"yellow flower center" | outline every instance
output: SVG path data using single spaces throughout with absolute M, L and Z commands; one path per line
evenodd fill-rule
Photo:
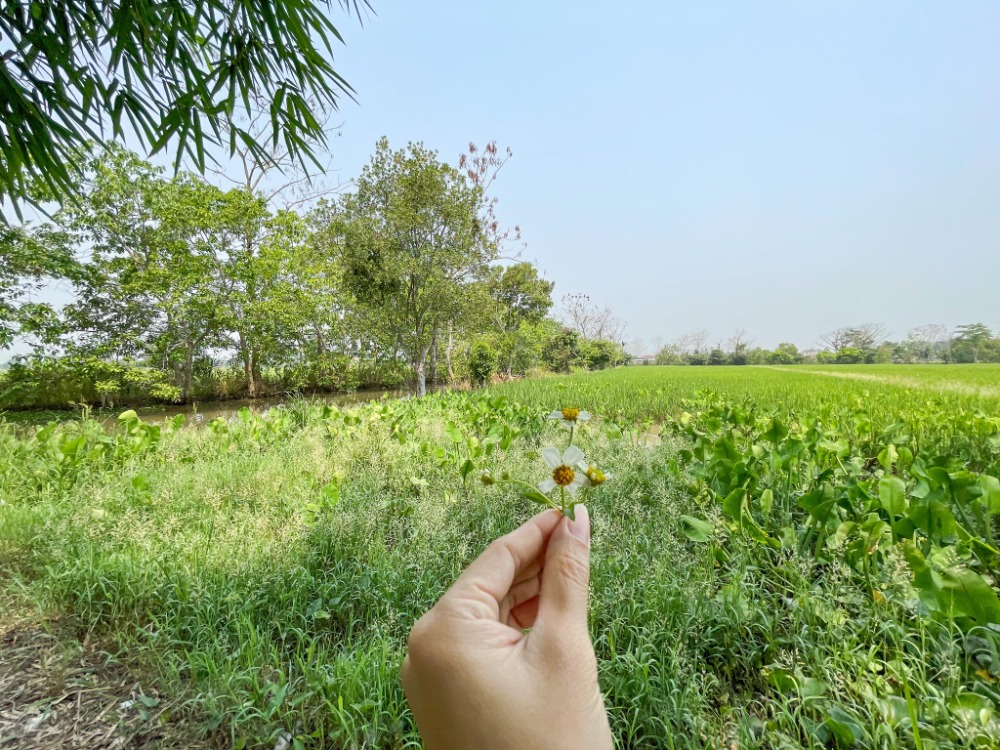
M 580 413 L 580 409 L 572 407 L 567 407 L 561 409 L 562 416 L 564 420 L 572 421 L 576 421 Z
M 565 465 L 561 465 L 553 470 L 552 477 L 555 483 L 560 486 L 566 486 L 572 483 L 575 477 L 575 473 L 572 467 Z
M 586 475 L 592 484 L 596 486 L 602 484 L 607 480 L 604 472 L 593 465 L 590 465 L 586 472 Z

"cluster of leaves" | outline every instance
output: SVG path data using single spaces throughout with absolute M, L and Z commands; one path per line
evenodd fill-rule
M 17 212 L 23 199 L 32 200 L 31 180 L 40 180 L 55 197 L 74 196 L 78 190 L 76 152 L 86 143 L 110 135 L 120 140 L 130 127 L 154 153 L 175 142 L 178 162 L 187 154 L 204 170 L 207 146 L 246 147 L 264 162 L 269 158 L 268 144 L 240 121 L 254 111 L 250 100 L 269 102 L 270 142 L 282 140 L 287 151 L 301 160 L 311 158 L 316 143 L 323 144 L 326 134 L 318 112 L 354 92 L 332 66 L 332 43 L 342 38 L 326 13 L 331 1 L 290 0 L 277 7 L 254 0 L 215 0 L 194 4 L 178 0 L 154 4 L 98 3 L 92 0 L 26 1 L 6 2 L 0 17 L 0 30 L 9 44 L 0 63 L 0 120 L 5 124 L 0 139 L 0 195 L 8 196 Z M 358 0 L 343 0 L 342 6 L 359 12 Z
M 794 423 L 708 397 L 673 423 L 694 444 L 680 453 L 694 475 L 702 478 L 704 490 L 717 497 L 737 528 L 768 547 L 810 551 L 818 560 L 830 555 L 842 556 L 857 570 L 877 597 L 871 573 L 895 548 L 909 563 L 926 611 L 961 620 L 967 626 L 1000 626 L 1000 601 L 984 576 L 1000 563 L 994 531 L 1000 511 L 1000 419 L 967 414 L 968 420 L 988 423 L 990 456 L 925 456 L 913 451 L 914 438 L 898 423 L 880 434 L 869 455 L 853 449 L 840 428 L 810 417 L 799 417 Z M 989 459 L 988 474 L 968 470 L 969 459 Z
M 962 670 L 980 694 L 967 701 L 1000 705 L 990 674 L 1000 669 L 993 655 L 1000 646 L 1000 601 L 997 591 L 1000 556 L 996 543 L 1000 510 L 1000 419 L 980 413 L 949 414 L 947 418 L 970 434 L 986 435 L 981 448 L 961 455 L 928 455 L 920 450 L 920 437 L 900 422 L 873 431 L 869 416 L 862 410 L 840 414 L 838 423 L 815 415 L 778 415 L 747 402 L 730 402 L 712 393 L 686 403 L 687 410 L 669 422 L 670 429 L 690 442 L 679 452 L 676 467 L 694 479 L 690 487 L 697 501 L 719 505 L 728 521 L 729 533 L 743 537 L 777 562 L 791 555 L 811 557 L 818 576 L 830 565 L 845 563 L 876 607 L 899 595 L 894 577 L 901 564 L 908 568 L 910 589 L 919 599 L 888 602 L 942 625 L 993 646 L 969 650 Z M 865 735 L 857 720 L 840 710 L 821 714 L 821 734 L 847 747 Z M 692 541 L 716 543 L 714 526 L 697 516 L 684 516 L 683 532 Z M 777 690 L 798 694 L 809 689 L 808 679 L 778 669 L 770 677 Z M 718 545 L 716 556 L 726 558 L 725 545 Z M 923 416 L 930 421 L 936 417 L 929 408 Z M 909 702 L 897 695 L 904 709 Z

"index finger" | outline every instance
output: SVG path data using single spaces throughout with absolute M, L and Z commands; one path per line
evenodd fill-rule
M 559 511 L 547 510 L 535 516 L 521 526 L 491 543 L 481 555 L 468 566 L 442 598 L 441 603 L 456 608 L 458 612 L 476 619 L 499 619 L 501 602 L 508 593 L 520 572 L 540 559 L 550 536 L 561 518 Z

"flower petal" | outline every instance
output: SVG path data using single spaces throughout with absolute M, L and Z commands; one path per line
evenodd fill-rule
M 580 485 L 577 485 L 575 481 L 570 484 L 565 486 L 565 489 L 570 496 L 574 496 L 579 488 Z
M 561 465 L 562 463 L 558 449 L 554 447 L 548 447 L 543 449 L 542 453 L 542 457 L 547 466 L 551 469 L 554 469 Z
M 567 487 L 570 488 L 575 492 L 576 488 L 581 487 L 590 487 L 594 486 L 590 479 L 585 473 L 577 472 L 575 474 L 573 482 Z
M 575 465 L 584 460 L 584 454 L 576 445 L 571 445 L 562 453 L 562 464 L 569 466 Z
M 556 419 L 563 420 L 562 412 L 558 410 L 549 413 L 547 417 L 549 419 Z
M 577 417 L 577 421 L 587 421 L 591 419 L 591 414 L 585 411 L 581 411 Z
M 548 478 L 539 483 L 538 487 L 541 492 L 546 493 L 550 492 L 558 486 L 552 478 Z

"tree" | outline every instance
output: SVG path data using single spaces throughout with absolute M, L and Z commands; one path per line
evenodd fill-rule
M 674 346 L 680 354 L 687 356 L 696 354 L 701 355 L 707 355 L 707 343 L 709 336 L 708 330 L 703 329 L 699 329 L 683 335 L 675 341 Z
M 873 352 L 880 344 L 886 340 L 887 332 L 883 325 L 876 323 L 866 323 L 858 325 L 840 328 L 828 333 L 821 337 L 821 341 L 829 346 L 835 354 L 846 348 L 854 348 L 866 352 Z
M 65 205 L 55 218 L 65 232 L 70 246 L 89 247 L 90 258 L 76 282 L 77 301 L 67 307 L 66 314 L 75 335 L 67 342 L 71 348 L 101 357 L 140 357 L 158 360 L 165 369 L 174 369 L 184 400 L 192 398 L 194 361 L 211 346 L 222 343 L 217 303 L 210 284 L 215 277 L 216 224 L 221 191 L 187 174 L 165 180 L 160 171 L 123 149 L 114 148 L 91 159 L 86 166 L 87 178 L 82 199 Z
M 734 365 L 746 365 L 748 361 L 748 352 L 750 348 L 751 341 L 747 338 L 747 333 L 745 329 L 736 329 L 728 342 L 729 362 Z
M 766 360 L 768 364 L 779 365 L 788 365 L 801 363 L 803 358 L 795 344 L 786 342 L 778 344 L 775 350 L 766 355 Z
M 581 341 L 579 333 L 575 330 L 558 324 L 551 333 L 550 337 L 543 350 L 542 359 L 546 366 L 554 372 L 568 372 L 579 357 Z
M 913 329 L 908 333 L 905 343 L 911 357 L 923 362 L 928 362 L 937 357 L 945 358 L 951 341 L 951 335 L 947 327 L 941 324 L 927 324 Z
M 155 3 L 96 2 L 92 0 L 10 0 L 0 15 L 0 35 L 11 41 L 0 62 L 0 191 L 19 214 L 21 201 L 35 202 L 29 192 L 32 179 L 42 180 L 56 198 L 77 194 L 79 172 L 75 155 L 88 141 L 124 137 L 127 124 L 154 154 L 176 141 L 178 166 L 185 153 L 204 171 L 207 145 L 225 146 L 232 156 L 238 146 L 246 147 L 262 161 L 268 159 L 267 146 L 240 123 L 240 114 L 251 112 L 251 93 L 269 103 L 270 143 L 282 142 L 290 155 L 302 162 L 313 157 L 314 144 L 326 141 L 322 118 L 317 117 L 316 105 L 336 108 L 339 99 L 354 92 L 332 66 L 332 43 L 342 37 L 326 14 L 333 0 L 287 0 L 278 4 L 256 0 L 167 0 Z M 360 0 L 339 0 L 341 6 L 360 15 Z
M 526 324 L 534 324 L 543 319 L 552 305 L 551 293 L 555 283 L 542 279 L 533 263 L 521 262 L 505 267 L 494 267 L 491 271 L 488 287 L 493 307 L 491 324 L 497 333 L 499 341 L 500 357 L 508 377 L 512 374 L 516 352 L 519 347 L 519 336 Z
M 579 356 L 581 363 L 590 370 L 605 369 L 623 364 L 627 358 L 621 344 L 617 342 L 597 339 L 598 340 L 586 340 L 580 343 Z
M 426 393 L 426 361 L 433 342 L 449 323 L 462 317 L 462 299 L 472 285 L 485 279 L 488 267 L 497 258 L 497 249 L 482 224 L 484 200 L 482 189 L 469 183 L 458 171 L 438 161 L 436 153 L 417 143 L 393 152 L 386 138 L 380 139 L 375 154 L 356 183 L 356 191 L 343 197 L 339 222 L 340 250 L 345 270 L 344 282 L 370 326 L 381 331 L 382 335 L 397 342 L 415 371 L 418 396 Z
M 970 350 L 973 363 L 978 363 L 979 359 L 979 354 L 982 344 L 991 338 L 992 334 L 989 328 L 981 323 L 959 325 L 955 332 L 955 342 L 964 345 Z
M 501 152 L 495 141 L 491 141 L 481 150 L 471 141 L 466 152 L 460 155 L 457 168 L 464 173 L 471 185 L 480 189 L 484 198 L 484 202 L 481 208 L 481 226 L 490 241 L 506 259 L 516 259 L 525 247 L 521 239 L 521 231 L 519 226 L 509 227 L 502 226 L 496 215 L 497 197 L 490 195 L 489 191 L 502 169 L 513 156 L 513 150 L 508 147 Z
M 654 361 L 656 365 L 679 365 L 684 364 L 684 360 L 681 354 L 674 345 L 667 345 L 659 349 L 656 353 Z
M 561 299 L 560 320 L 567 326 L 578 332 L 584 339 L 595 340 L 606 340 L 621 342 L 625 336 L 626 324 L 614 315 L 610 307 L 598 307 L 588 295 L 582 293 L 566 294 Z
M 45 230 L 30 230 L 26 228 L 10 228 L 0 225 L 0 351 L 9 347 L 19 335 L 33 335 L 46 343 L 53 343 L 60 330 L 57 312 L 49 304 L 33 302 L 32 293 L 42 288 L 48 280 L 74 278 L 80 269 L 71 251 L 59 236 Z
M 710 351 L 707 361 L 707 365 L 718 366 L 727 364 L 727 357 L 725 352 L 721 348 L 717 347 Z

